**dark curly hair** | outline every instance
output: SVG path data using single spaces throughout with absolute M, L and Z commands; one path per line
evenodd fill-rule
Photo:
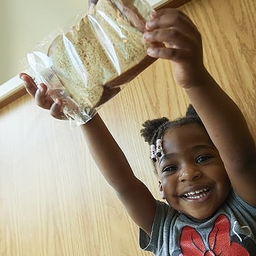
M 143 129 L 141 129 L 141 135 L 149 145 L 155 144 L 157 139 L 160 139 L 163 135 L 166 130 L 173 127 L 181 126 L 191 124 L 197 124 L 205 128 L 200 118 L 195 110 L 191 104 L 190 104 L 187 109 L 185 116 L 179 118 L 172 121 L 165 117 L 157 119 L 149 120 L 145 121 L 142 126 L 143 126 Z

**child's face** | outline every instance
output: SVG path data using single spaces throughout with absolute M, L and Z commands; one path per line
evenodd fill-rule
M 217 150 L 214 146 L 205 130 L 197 124 L 191 124 L 172 128 L 166 131 L 162 139 L 163 155 L 159 159 L 156 164 L 159 180 L 159 188 L 162 195 L 172 207 L 192 218 L 199 220 L 203 220 L 212 216 L 215 212 L 224 202 L 228 195 L 230 188 L 230 183 L 222 161 Z

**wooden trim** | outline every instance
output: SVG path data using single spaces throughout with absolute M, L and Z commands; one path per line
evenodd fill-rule
M 19 77 L 19 75 L 16 75 L 16 76 L 9 80 L 5 83 L 0 86 L 0 108 L 4 107 L 15 100 L 22 96 L 26 94 L 26 91 L 24 87 L 23 82 Z
M 188 2 L 192 1 L 190 0 L 171 0 L 173 1 L 169 1 L 155 8 L 157 11 L 157 9 L 166 8 L 176 8 L 180 7 Z
M 14 92 L 13 92 L 9 95 L 6 97 L 2 99 L 0 99 L 0 109 L 6 106 L 19 98 L 23 96 L 27 93 L 24 87 L 22 86 L 23 87 L 18 88 L 18 90 Z

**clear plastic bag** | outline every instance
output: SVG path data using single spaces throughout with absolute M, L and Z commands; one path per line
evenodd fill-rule
M 33 51 L 27 54 L 26 61 L 27 65 L 31 71 L 30 75 L 34 77 L 38 83 L 45 83 L 52 98 L 61 98 L 65 104 L 64 113 L 69 119 L 74 121 L 77 125 L 85 123 L 91 119 L 102 105 L 113 97 L 121 90 L 121 86 L 129 82 L 152 63 L 156 60 L 149 57 L 146 52 L 147 46 L 142 37 L 144 31 L 145 23 L 150 18 L 150 14 L 153 10 L 149 3 L 145 0 L 99 0 L 97 3 L 92 5 L 88 12 L 77 17 L 73 21 L 68 28 L 55 31 L 49 35 L 41 42 L 37 45 Z

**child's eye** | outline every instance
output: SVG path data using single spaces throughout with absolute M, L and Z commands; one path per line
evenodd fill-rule
M 163 171 L 164 172 L 173 172 L 177 170 L 179 168 L 176 166 L 168 166 L 164 168 Z
M 198 164 L 203 163 L 211 158 L 209 155 L 204 155 L 206 156 L 201 156 L 196 159 L 196 163 L 200 163 Z

